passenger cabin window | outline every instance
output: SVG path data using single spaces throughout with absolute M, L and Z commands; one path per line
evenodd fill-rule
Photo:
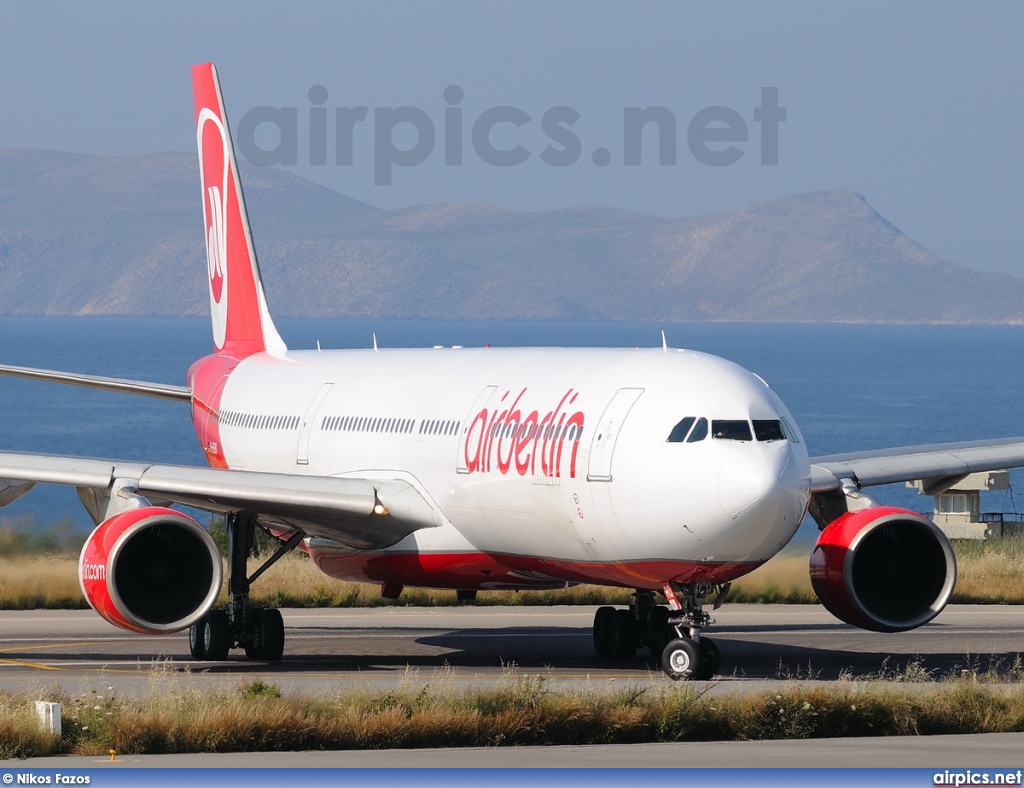
M 786 435 L 781 423 L 779 420 L 753 420 L 754 433 L 758 441 L 773 441 L 786 439 Z
M 686 436 L 696 419 L 693 417 L 685 417 L 674 427 L 667 438 L 667 442 L 674 443 L 683 442 Z
M 715 439 L 742 441 L 751 441 L 752 437 L 750 423 L 745 420 L 714 420 L 712 423 L 712 434 Z

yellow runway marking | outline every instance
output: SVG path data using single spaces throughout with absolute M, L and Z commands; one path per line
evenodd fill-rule
M 74 643 L 50 644 L 36 644 L 29 646 L 24 646 L 4 648 L 0 648 L 0 653 L 10 653 L 19 651 L 45 649 L 62 648 L 67 648 L 81 646 L 89 646 L 100 645 L 100 642 L 76 642 Z
M 81 642 L 50 644 L 38 644 L 27 646 L 0 648 L 0 654 L 22 651 L 102 645 L 100 641 L 86 641 Z M 0 665 L 11 665 L 41 670 L 56 671 L 65 671 L 69 668 L 11 659 L 0 659 Z M 87 669 L 88 673 L 98 671 L 111 673 L 124 672 L 139 672 L 135 670 L 125 670 L 102 668 Z
M 0 665 L 11 665 L 42 670 L 61 671 L 80 670 L 84 673 L 94 673 L 113 674 L 163 673 L 165 669 L 161 667 L 153 668 L 149 667 L 147 663 L 144 667 L 141 663 L 138 668 L 114 668 L 103 666 L 84 668 L 46 665 L 41 663 L 6 659 L 0 659 Z M 175 669 L 174 672 L 186 675 L 188 671 Z
M 6 664 L 24 667 L 28 667 L 41 670 L 46 670 L 59 671 L 63 670 L 62 668 L 44 665 L 39 663 L 26 662 L 14 660 L 0 659 L 0 664 Z

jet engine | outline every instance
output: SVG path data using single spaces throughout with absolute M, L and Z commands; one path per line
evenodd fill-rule
M 817 596 L 830 612 L 843 621 L 864 629 L 881 632 L 905 631 L 925 624 L 941 612 L 951 595 L 956 579 L 956 560 L 948 539 L 932 521 L 914 512 L 894 507 L 880 506 L 843 514 L 821 532 L 810 559 L 811 582 Z
M 220 592 L 223 572 L 221 558 L 215 543 L 205 528 L 186 514 L 166 508 L 150 506 L 119 513 L 102 522 L 92 533 L 83 547 L 79 563 L 79 575 L 83 593 L 93 609 L 109 622 L 123 629 L 148 634 L 165 634 L 186 628 L 204 616 L 215 603 Z

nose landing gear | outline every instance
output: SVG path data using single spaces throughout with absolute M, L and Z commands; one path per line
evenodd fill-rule
M 713 622 L 703 608 L 708 596 L 717 591 L 716 609 L 724 600 L 729 587 L 709 584 L 665 584 L 662 589 L 669 603 L 668 607 L 656 605 L 652 590 L 637 589 L 634 603 L 626 610 L 604 606 L 598 609 L 594 617 L 593 634 L 595 650 L 600 657 L 624 661 L 632 659 L 639 648 L 646 647 L 654 658 L 659 660 L 664 672 L 674 680 L 708 680 L 719 671 L 721 663 L 720 651 L 714 641 L 700 635 L 701 630 Z

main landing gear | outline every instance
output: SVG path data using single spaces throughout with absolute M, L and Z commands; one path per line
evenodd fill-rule
M 254 609 L 249 604 L 249 590 L 252 583 L 275 562 L 299 543 L 305 535 L 300 531 L 292 535 L 251 577 L 247 576 L 246 561 L 251 550 L 256 525 L 253 521 L 231 514 L 226 517 L 225 524 L 228 540 L 228 609 L 213 609 L 189 628 L 189 643 L 191 656 L 196 660 L 219 661 L 226 659 L 231 648 L 242 647 L 248 659 L 275 661 L 282 658 L 285 637 L 283 619 L 277 609 Z
M 653 591 L 640 589 L 635 592 L 635 602 L 625 610 L 602 605 L 596 612 L 593 627 L 594 648 L 599 656 L 620 661 L 632 660 L 640 648 L 647 648 L 669 677 L 675 680 L 708 680 L 719 671 L 721 660 L 719 649 L 711 639 L 700 637 L 700 631 L 711 623 L 710 616 L 702 609 L 708 596 L 717 591 L 716 608 L 724 601 L 729 587 L 707 584 L 665 584 L 664 591 L 669 607 L 655 604 Z

